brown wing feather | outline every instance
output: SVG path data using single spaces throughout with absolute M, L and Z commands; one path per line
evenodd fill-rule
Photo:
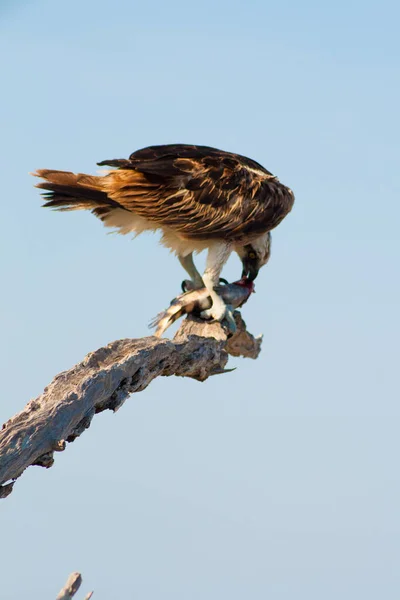
M 125 209 L 160 225 L 169 227 L 186 239 L 225 239 L 235 240 L 265 232 L 275 227 L 292 208 L 294 197 L 290 189 L 281 184 L 278 179 L 256 162 L 242 156 L 207 147 L 179 145 L 155 146 L 137 151 L 130 156 L 129 161 L 122 159 L 103 161 L 100 165 L 117 166 L 117 170 L 103 178 L 103 188 L 109 197 Z

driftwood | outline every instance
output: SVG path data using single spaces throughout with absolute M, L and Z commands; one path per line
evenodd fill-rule
M 4 424 L 0 434 L 0 498 L 5 498 L 12 492 L 15 481 L 28 466 L 36 465 L 48 468 L 54 464 L 54 453 L 66 449 L 66 442 L 72 442 L 89 427 L 94 414 L 107 409 L 117 411 L 130 394 L 144 390 L 155 377 L 173 375 L 192 378 L 204 382 L 209 376 L 226 372 L 227 355 L 257 358 L 261 345 L 261 338 L 255 338 L 246 331 L 246 327 L 239 313 L 235 312 L 237 331 L 229 340 L 220 323 L 209 323 L 191 316 L 184 321 L 173 340 L 161 339 L 152 336 L 139 339 L 125 339 L 113 342 L 87 355 L 82 362 L 56 376 L 40 397 L 29 402 L 23 410 Z

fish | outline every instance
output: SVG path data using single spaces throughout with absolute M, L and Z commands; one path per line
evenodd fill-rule
M 207 289 L 204 287 L 200 289 L 188 291 L 174 298 L 167 309 L 158 314 L 150 323 L 150 328 L 155 328 L 155 336 L 160 338 L 170 326 L 182 316 L 192 314 L 200 317 L 200 313 L 212 306 L 212 301 Z M 217 286 L 216 291 L 226 304 L 236 308 L 243 306 L 254 291 L 254 282 L 244 277 L 240 280 L 235 282 Z

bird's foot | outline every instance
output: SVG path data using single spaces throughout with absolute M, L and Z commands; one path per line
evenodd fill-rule
M 181 288 L 183 292 L 184 293 L 199 289 L 202 289 L 204 286 L 204 282 L 203 284 L 202 280 L 198 281 L 188 280 L 184 280 L 181 284 Z
M 205 287 L 203 281 L 183 280 L 181 284 L 181 288 L 183 292 L 184 293 L 195 290 L 204 288 Z M 227 280 L 223 278 L 219 278 L 219 285 L 224 284 L 222 285 L 226 285 L 229 284 Z
M 222 300 L 220 302 L 214 301 L 213 306 L 209 309 L 205 310 L 200 313 L 200 316 L 204 319 L 221 322 L 226 325 L 229 333 L 231 335 L 236 332 L 236 325 L 233 313 L 234 308 L 230 305 L 226 305 Z

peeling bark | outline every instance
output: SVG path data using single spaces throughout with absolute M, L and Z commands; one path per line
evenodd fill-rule
M 36 465 L 48 468 L 54 464 L 54 452 L 64 451 L 67 442 L 72 442 L 88 428 L 95 414 L 107 409 L 117 411 L 130 394 L 144 390 L 155 377 L 172 375 L 193 378 L 202 382 L 212 375 L 228 372 L 225 368 L 229 355 L 257 358 L 261 347 L 261 338 L 254 338 L 247 330 L 239 312 L 234 312 L 238 330 L 229 340 L 220 323 L 209 323 L 191 316 L 184 321 L 173 340 L 161 339 L 152 336 L 139 339 L 125 339 L 116 341 L 89 354 L 79 363 L 67 371 L 59 373 L 39 397 L 29 402 L 23 410 L 4 424 L 0 434 L 0 498 L 5 498 L 12 492 L 15 481 L 29 466 Z

